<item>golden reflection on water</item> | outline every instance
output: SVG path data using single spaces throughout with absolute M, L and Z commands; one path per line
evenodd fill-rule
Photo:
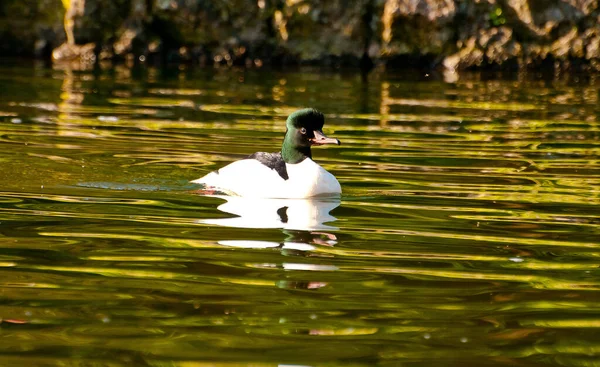
M 598 80 L 540 80 L 520 74 L 515 76 L 455 75 L 445 81 L 411 75 L 371 74 L 365 78 L 339 73 L 224 70 L 131 70 L 123 67 L 110 71 L 55 70 L 14 68 L 3 74 L 0 85 L 11 93 L 0 96 L 0 214 L 0 325 L 4 338 L 0 359 L 6 364 L 225 365 L 323 365 L 419 364 L 504 365 L 595 365 L 600 285 L 597 269 L 600 227 L 598 161 Z M 343 141 L 340 147 L 313 150 L 314 159 L 337 176 L 345 191 L 341 200 L 289 201 L 258 201 L 202 195 L 187 181 L 258 150 L 279 150 L 288 113 L 305 106 L 317 107 L 326 113 L 325 130 Z

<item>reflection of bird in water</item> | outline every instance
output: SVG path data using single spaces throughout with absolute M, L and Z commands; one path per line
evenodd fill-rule
M 330 144 L 340 144 L 339 140 L 326 137 L 321 130 L 324 124 L 324 117 L 322 113 L 312 109 L 303 109 L 293 113 L 287 118 L 286 125 L 287 130 L 280 153 L 267 153 L 261 152 L 255 153 L 244 159 L 237 161 L 192 182 L 205 185 L 205 189 L 213 189 L 229 194 L 246 197 L 269 198 L 306 198 L 327 195 L 339 196 L 341 192 L 340 184 L 334 176 L 312 160 L 311 146 Z
M 227 196 L 215 196 L 227 201 L 219 206 L 218 210 L 238 216 L 231 218 L 203 219 L 201 223 L 228 227 L 247 228 L 281 228 L 287 236 L 283 244 L 267 241 L 231 240 L 225 240 L 219 241 L 220 244 L 237 247 L 258 248 L 280 247 L 286 251 L 309 251 L 315 248 L 311 244 L 331 246 L 336 244 L 337 236 L 323 231 L 328 230 L 335 230 L 338 228 L 325 224 L 336 220 L 329 212 L 340 205 L 339 199 L 313 199 L 309 200 L 297 199 L 262 199 Z
M 280 228 L 290 230 L 310 231 L 315 230 L 331 230 L 338 228 L 324 224 L 336 220 L 329 212 L 340 205 L 339 199 L 312 199 L 308 200 L 298 199 L 264 199 L 227 196 L 215 196 L 228 201 L 217 208 L 221 211 L 239 216 L 232 218 L 206 219 L 201 223 L 230 227 L 247 228 Z
M 279 248 L 282 255 L 300 259 L 307 256 L 317 248 L 313 245 L 332 246 L 338 242 L 334 234 L 325 232 L 325 230 L 334 230 L 338 228 L 324 224 L 336 220 L 329 212 L 340 205 L 340 199 L 266 199 L 248 198 L 233 196 L 214 196 L 227 201 L 219 206 L 218 210 L 238 216 L 233 218 L 203 219 L 200 223 L 227 227 L 250 228 L 281 228 L 286 237 L 282 242 L 247 240 L 218 240 L 219 245 L 241 248 L 259 249 L 264 248 Z M 305 263 L 300 261 L 277 263 L 257 263 L 252 266 L 264 268 L 279 268 L 290 271 L 338 271 L 336 266 L 328 264 Z M 317 289 L 327 286 L 327 282 L 311 280 L 286 280 L 277 281 L 277 287 L 291 289 Z
M 326 246 L 331 246 L 337 243 L 337 238 L 334 234 L 325 232 L 315 231 L 282 230 L 287 236 L 285 242 L 311 243 Z

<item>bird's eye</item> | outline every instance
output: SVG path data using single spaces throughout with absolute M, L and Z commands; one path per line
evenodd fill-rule
M 306 134 L 307 131 L 306 128 L 302 127 L 300 130 L 301 134 Z

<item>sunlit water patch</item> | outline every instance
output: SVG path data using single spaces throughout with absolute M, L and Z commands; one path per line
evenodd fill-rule
M 189 71 L 127 70 L 85 72 L 2 66 L 0 104 L 0 333 L 0 360 L 7 365 L 287 365 L 433 365 L 578 366 L 597 365 L 600 288 L 600 199 L 598 82 L 594 79 L 541 81 L 531 77 L 465 75 L 450 83 L 432 78 L 374 73 L 365 78 L 346 73 L 194 70 Z M 313 149 L 314 159 L 338 177 L 344 191 L 341 199 L 289 200 L 251 200 L 211 195 L 189 181 L 256 151 L 278 151 L 285 129 L 284 120 L 290 112 L 310 105 L 326 113 L 325 133 L 341 140 L 342 146 Z

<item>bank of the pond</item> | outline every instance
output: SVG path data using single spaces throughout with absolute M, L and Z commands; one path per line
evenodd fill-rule
M 265 65 L 315 64 L 337 66 L 352 66 L 366 69 L 378 64 L 394 68 L 412 67 L 458 69 L 481 68 L 562 68 L 600 70 L 600 5 L 594 0 L 362 0 L 351 2 L 236 0 L 217 2 L 175 0 L 170 1 L 120 0 L 48 0 L 32 2 L 5 0 L 0 6 L 0 52 L 5 56 L 27 56 L 52 57 L 59 62 L 75 59 L 90 63 L 103 59 L 121 62 L 221 64 L 254 67 Z

